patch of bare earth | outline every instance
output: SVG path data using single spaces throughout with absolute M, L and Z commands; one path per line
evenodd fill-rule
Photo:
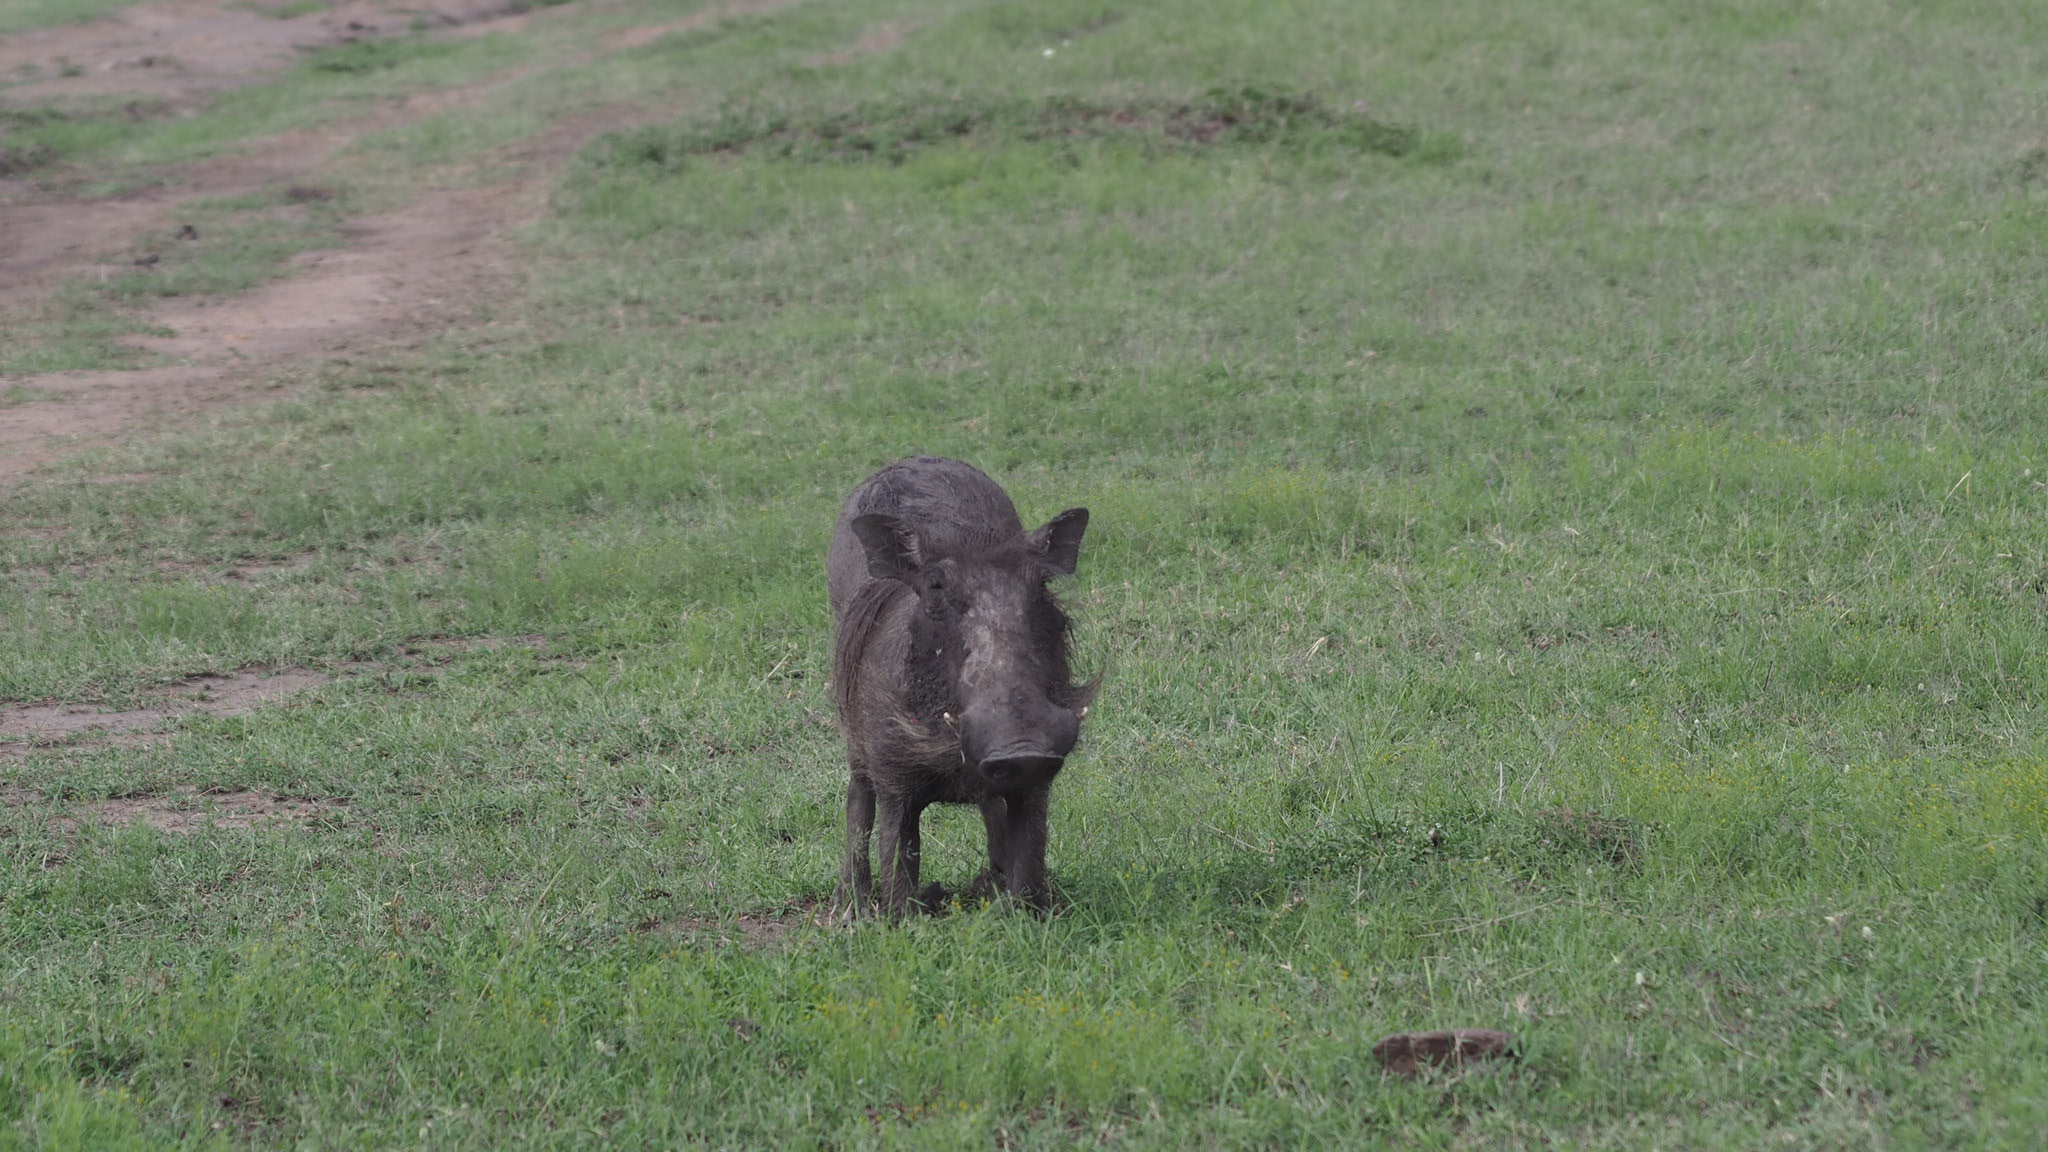
M 134 746 L 162 737 L 179 720 L 187 716 L 238 717 L 286 696 L 334 683 L 336 674 L 312 669 L 292 667 L 280 669 L 245 668 L 231 673 L 193 675 L 149 694 L 147 702 L 130 708 L 112 708 L 103 704 L 62 701 L 0 703 L 0 759 L 50 747 Z M 548 651 L 550 639 L 536 633 L 505 637 L 433 637 L 400 646 L 398 660 L 390 663 L 353 662 L 338 666 L 341 675 L 430 672 L 466 654 L 513 650 Z
M 342 801 L 283 797 L 250 790 L 213 791 L 184 787 L 166 796 L 117 798 L 73 805 L 74 820 L 91 820 L 108 825 L 146 824 L 166 833 L 189 834 L 212 828 L 249 828 L 310 825 L 322 822 L 346 806 Z
M 842 65 L 864 56 L 892 51 L 901 45 L 922 23 L 917 20 L 899 20 L 886 23 L 869 30 L 845 48 L 813 57 L 807 62 L 812 66 Z
M 520 634 L 508 637 L 481 636 L 477 637 L 454 637 L 438 636 L 416 643 L 402 645 L 399 649 L 401 654 L 409 656 L 424 656 L 434 660 L 444 661 L 454 656 L 476 652 L 491 652 L 514 648 L 545 650 L 549 645 L 549 638 L 540 634 Z
M 334 358 L 372 356 L 416 346 L 430 335 L 477 316 L 480 303 L 506 295 L 517 274 L 507 237 L 542 211 L 546 190 L 565 161 L 602 132 L 673 116 L 668 108 L 612 108 L 565 118 L 543 134 L 494 156 L 493 170 L 508 173 L 491 186 L 429 191 L 404 209 L 353 223 L 341 248 L 303 254 L 290 276 L 235 298 L 172 298 L 144 318 L 174 335 L 134 339 L 134 347 L 174 363 L 134 370 L 63 372 L 16 379 L 34 399 L 12 405 L 0 427 L 0 484 L 57 459 L 260 396 L 257 384 L 285 366 Z M 302 47 L 409 29 L 415 14 L 461 28 L 449 34 L 515 28 L 547 17 L 513 15 L 497 0 L 355 0 L 312 17 L 282 20 L 259 14 L 240 0 L 169 0 L 128 10 L 116 19 L 0 40 L 0 78 L 62 58 L 73 60 L 76 73 L 0 88 L 0 101 L 63 84 L 140 85 L 155 99 L 190 102 L 276 72 Z M 489 98 L 491 94 L 542 69 L 531 66 L 466 87 L 407 97 L 354 122 L 254 143 L 238 153 L 193 166 L 151 189 L 125 196 L 83 198 L 40 189 L 23 180 L 0 180 L 0 306 L 53 291 L 60 281 L 111 259 L 139 232 L 164 226 L 177 206 L 196 198 L 234 195 L 293 185 L 318 188 L 322 169 L 349 143 L 366 135 Z M 793 0 L 738 0 L 728 6 L 612 34 L 594 50 L 544 67 L 584 64 L 737 14 L 770 10 Z M 179 59 L 179 67 L 122 67 L 139 53 Z M 229 48 L 214 43 L 245 24 L 256 44 Z
M 331 822 L 347 803 L 338 800 L 280 796 L 259 791 L 208 789 L 184 786 L 164 795 L 119 797 L 100 800 L 63 802 L 64 813 L 53 818 L 52 825 L 62 831 L 73 831 L 84 824 L 115 826 L 144 824 L 170 834 L 191 834 L 209 829 L 308 826 Z M 26 808 L 41 798 L 29 789 L 0 789 L 0 808 Z
M 110 709 L 100 705 L 64 702 L 18 703 L 0 705 L 0 757 L 20 754 L 35 748 L 83 742 L 137 742 L 137 738 L 155 734 L 186 715 L 231 716 L 246 714 L 261 705 L 291 693 L 328 684 L 333 677 L 310 669 L 289 668 L 278 670 L 245 669 L 232 673 L 195 676 L 155 693 L 149 703 L 134 708 Z
M 349 573 L 406 571 L 434 575 L 446 571 L 446 560 L 439 550 L 415 538 L 400 536 L 381 543 L 380 549 L 330 555 L 317 550 L 304 550 L 265 557 L 247 556 L 224 560 L 200 560 L 185 558 L 155 558 L 147 564 L 166 581 L 243 586 L 269 585 L 302 579 L 319 564 L 334 565 Z M 0 538 L 52 543 L 39 554 L 30 547 L 17 552 L 8 575 L 14 586 L 25 592 L 43 591 L 60 578 L 88 580 L 107 574 L 104 565 L 94 559 L 73 560 L 66 557 L 65 530 L 47 524 L 0 528 Z M 147 475 L 132 475 L 120 479 L 133 480 L 149 479 Z
M 821 922 L 818 908 L 796 909 L 784 915 L 745 914 L 729 919 L 704 917 L 650 918 L 635 926 L 635 930 L 642 933 L 680 937 L 700 946 L 724 948 L 738 945 L 749 950 L 762 950 L 785 946 L 794 932 L 804 926 L 816 926 Z

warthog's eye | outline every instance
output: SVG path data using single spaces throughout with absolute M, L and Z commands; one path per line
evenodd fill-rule
M 966 614 L 967 607 L 966 600 L 957 587 L 931 587 L 923 598 L 926 611 L 935 618 L 959 617 Z
M 959 586 L 947 578 L 950 565 L 942 563 L 928 568 L 915 585 L 918 594 L 928 615 L 937 618 L 942 618 L 949 613 L 958 613 L 964 610 Z

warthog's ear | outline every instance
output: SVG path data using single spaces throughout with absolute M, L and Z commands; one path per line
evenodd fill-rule
M 1033 549 L 1041 553 L 1048 567 L 1060 575 L 1071 575 L 1076 571 L 1081 542 L 1089 520 L 1089 511 L 1084 508 L 1073 508 L 1060 513 L 1030 535 L 1029 542 Z
M 855 518 L 849 525 L 864 549 L 870 575 L 878 579 L 908 580 L 922 565 L 915 534 L 898 518 L 884 513 L 870 513 Z

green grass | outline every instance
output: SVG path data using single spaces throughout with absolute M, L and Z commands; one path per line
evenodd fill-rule
M 103 290 L 118 302 L 165 296 L 227 295 L 248 290 L 283 275 L 292 256 L 304 252 L 340 245 L 340 226 L 348 215 L 347 202 L 328 187 L 294 185 L 243 196 L 195 201 L 180 207 L 178 226 L 137 238 L 138 264 L 103 281 Z
M 935 98 L 931 94 L 802 117 L 754 107 L 729 106 L 711 121 L 630 133 L 610 143 L 614 165 L 645 164 L 672 171 L 691 157 L 734 157 L 745 154 L 812 162 L 880 161 L 901 165 L 920 152 L 940 148 L 976 151 L 986 147 L 1022 143 L 1074 145 L 1081 142 L 1120 141 L 1141 145 L 1147 152 L 1252 144 L 1284 145 L 1299 151 L 1409 155 L 1424 143 L 1415 130 L 1384 123 L 1360 112 L 1331 109 L 1311 93 L 1287 93 L 1249 84 L 1240 88 L 1215 88 L 1187 102 L 1142 101 L 1112 105 L 1065 97 L 1019 102 Z M 1439 158 L 1450 158 L 1455 146 L 1439 146 Z
M 151 329 L 113 307 L 109 298 L 82 282 L 72 282 L 43 297 L 21 302 L 0 310 L 0 325 L 5 325 L 10 337 L 0 348 L 0 376 L 16 377 L 54 371 L 131 367 L 137 356 L 120 343 L 120 337 Z M 10 393 L 20 391 L 16 404 L 43 398 L 46 390 L 16 383 L 9 385 Z
M 2015 6 L 1514 5 L 1126 3 L 800 5 L 653 43 L 603 67 L 535 76 L 442 134 L 375 145 L 362 192 L 561 111 L 643 95 L 675 116 L 589 148 L 527 239 L 532 296 L 414 356 L 303 371 L 299 398 L 109 453 L 10 493 L 0 558 L 0 698 L 135 702 L 182 675 L 254 665 L 325 667 L 334 683 L 239 718 L 187 718 L 166 743 L 34 750 L 5 764 L 0 846 L 0 1125 L 24 1145 L 1121 1147 L 2030 1147 L 2048 1117 L 2042 998 L 2048 901 L 2043 372 L 2040 16 Z M 1073 602 L 1083 667 L 1107 672 L 1085 747 L 1057 787 L 1051 856 L 1067 905 L 1049 920 L 976 908 L 900 926 L 810 927 L 836 876 L 843 767 L 829 712 L 822 558 L 838 499 L 872 467 L 913 450 L 964 456 L 1007 483 L 1028 520 L 1077 503 L 1094 512 Z M 309 827 L 172 834 L 52 823 L 95 802 L 187 786 L 328 799 Z M 1520 1062 L 1418 1086 L 1384 1079 L 1368 1049 L 1388 1031 L 1460 1025 L 1514 1030 Z M 1317 113 L 1277 131 L 1174 135 L 1176 111 L 1242 91 Z M 927 871 L 955 883 L 974 871 L 980 821 L 953 810 L 930 817 Z M 884 21 L 910 21 L 889 53 L 820 63 Z M 1368 123 L 1414 146 L 1359 146 Z
M 0 406 L 9 406 L 54 398 L 54 394 L 45 389 L 21 385 L 11 385 L 0 391 Z

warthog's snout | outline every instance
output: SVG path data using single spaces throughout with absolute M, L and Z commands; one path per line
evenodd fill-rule
M 1078 713 L 1040 698 L 1021 705 L 1012 694 L 1007 708 L 969 708 L 960 718 L 960 736 L 963 761 L 977 766 L 991 792 L 1008 795 L 1048 785 L 1063 765 L 1065 757 L 1078 743 L 1080 726 Z
M 1063 765 L 1065 757 L 1038 753 L 1019 753 L 987 758 L 980 762 L 979 767 L 991 791 L 1002 794 L 1025 791 L 1050 784 Z

